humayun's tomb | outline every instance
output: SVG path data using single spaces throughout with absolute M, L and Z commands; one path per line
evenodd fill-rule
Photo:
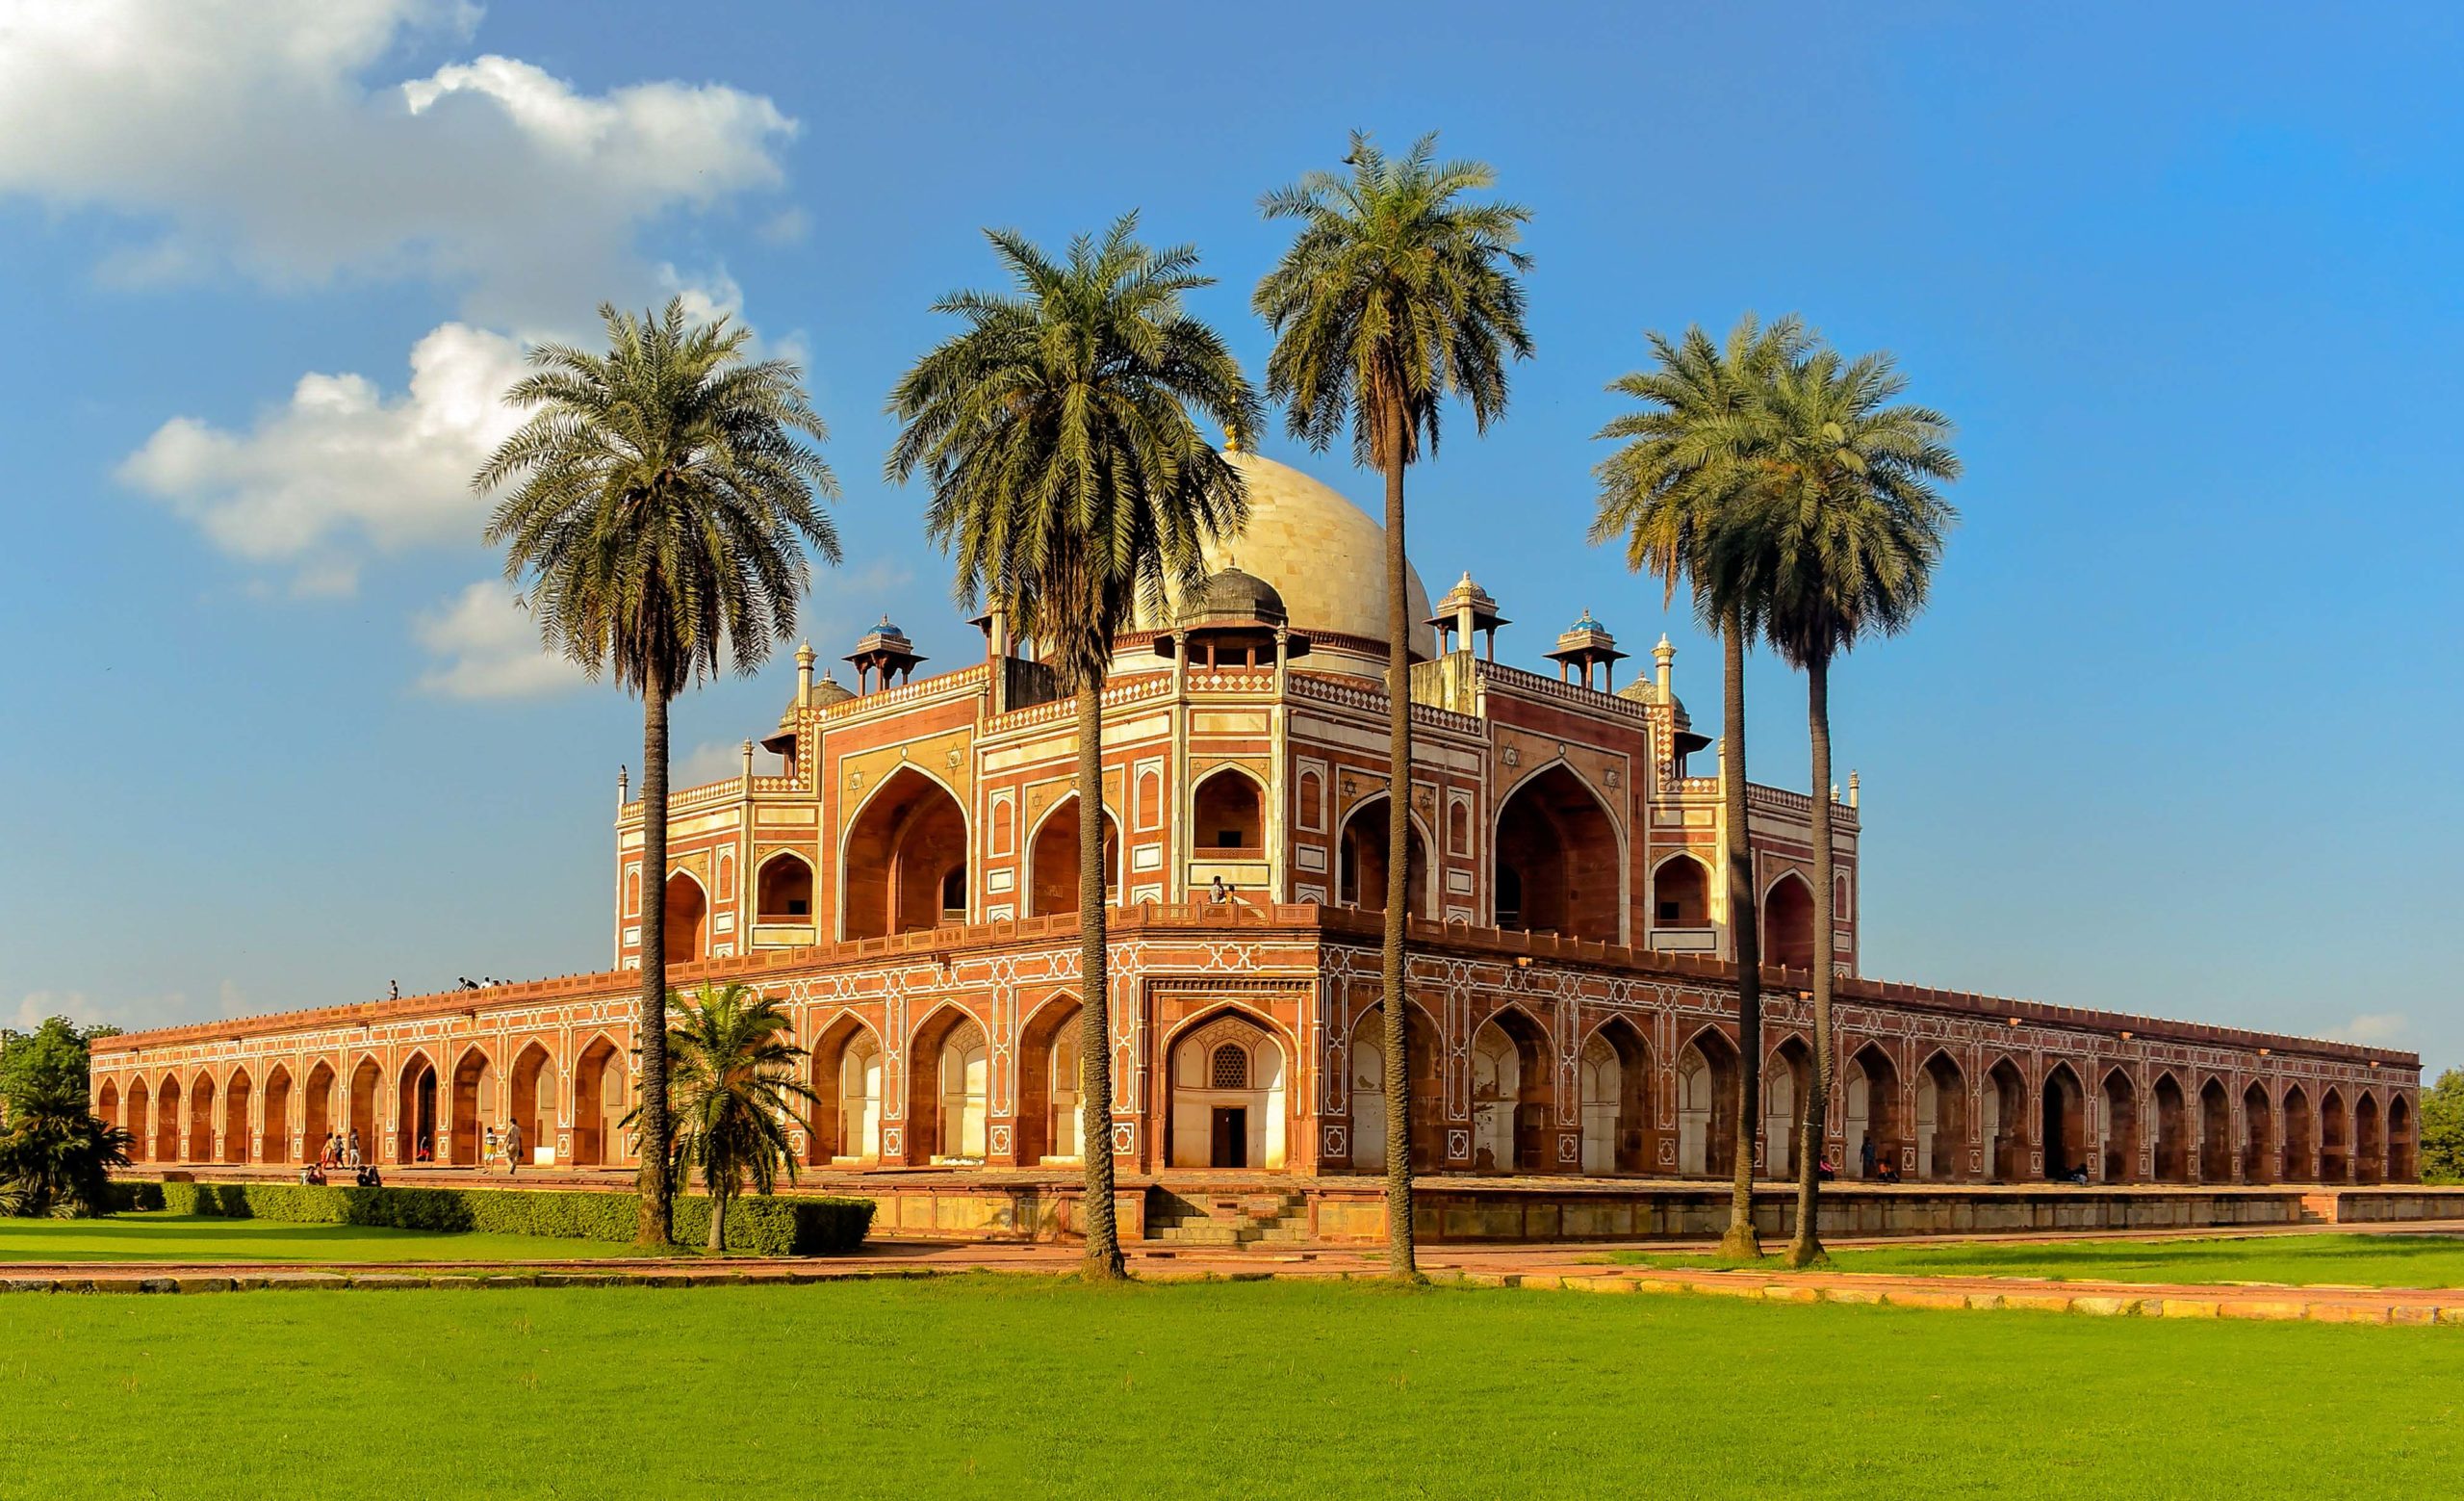
M 276 1173 L 335 1129 L 355 1129 L 377 1161 L 416 1173 L 476 1166 L 485 1128 L 518 1121 L 542 1168 L 584 1178 L 624 1166 L 641 903 L 663 902 L 672 984 L 741 981 L 784 999 L 811 1054 L 816 1109 L 803 1180 L 880 1196 L 884 1232 L 1035 1232 L 1069 1223 L 1079 1162 L 1073 708 L 988 616 L 983 660 L 935 675 L 887 620 L 856 644 L 843 686 L 800 650 L 794 695 L 737 774 L 671 798 L 669 870 L 641 869 L 641 805 L 618 795 L 609 963 L 603 972 L 131 1033 L 94 1045 L 95 1109 L 136 1134 L 139 1162 Z M 1126 1233 L 1161 1235 L 1191 1216 L 1329 1236 L 1378 1232 L 1383 1145 L 1378 947 L 1388 821 L 1382 528 L 1342 495 L 1282 464 L 1242 453 L 1253 518 L 1239 541 L 1211 551 L 1205 597 L 1120 637 L 1103 698 L 1117 1156 Z M 1620 685 L 1615 638 L 1587 612 L 1551 641 L 1552 675 L 1499 663 L 1500 605 L 1465 575 L 1432 608 L 1415 580 L 1411 842 L 1412 1144 L 1434 1233 L 1617 1234 L 1708 1223 L 1732 1158 L 1738 1065 L 1718 758 L 1673 690 L 1671 646 Z M 1753 877 L 1765 933 L 1764 1174 L 1788 1176 L 1809 1066 L 1812 881 L 1835 893 L 1839 1077 L 1828 1154 L 1853 1181 L 1872 1160 L 1972 1205 L 2084 1173 L 2102 1199 L 2169 1204 L 2182 1223 L 2294 1215 L 2270 1185 L 2395 1185 L 2414 1180 L 2419 1058 L 2400 1051 L 1881 982 L 1861 973 L 1858 786 L 1835 800 L 1836 868 L 1810 870 L 1808 795 L 1750 785 Z

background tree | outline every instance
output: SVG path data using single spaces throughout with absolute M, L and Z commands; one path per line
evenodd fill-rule
M 1745 745 L 1744 658 L 1752 621 L 1759 617 L 1749 564 L 1757 553 L 1744 531 L 1758 521 L 1751 503 L 1772 481 L 1776 441 L 1768 399 L 1778 375 L 1807 352 L 1810 342 L 1799 321 L 1785 317 L 1766 326 L 1748 313 L 1720 345 L 1695 325 L 1675 342 L 1655 331 L 1647 336 L 1656 366 L 1625 375 L 1608 387 L 1642 406 L 1608 423 L 1597 436 L 1622 445 L 1594 470 L 1600 485 L 1591 541 L 1622 540 L 1630 567 L 1663 580 L 1665 606 L 1682 580 L 1690 588 L 1699 620 L 1723 642 L 1722 779 L 1724 799 L 1726 893 L 1738 993 L 1739 1088 L 1735 1110 L 1731 1220 L 1722 1241 L 1722 1254 L 1746 1259 L 1762 1254 L 1751 1211 L 1761 1055 L 1758 922 L 1752 867 Z
M 2419 1114 L 2420 1158 L 2425 1182 L 2451 1184 L 2464 1183 L 2464 1068 L 2444 1070 L 2430 1088 L 2422 1092 Z
M 793 1022 L 774 1001 L 738 983 L 714 990 L 706 985 L 697 996 L 670 994 L 667 1048 L 671 1062 L 674 1132 L 670 1149 L 673 1178 L 680 1184 L 697 1164 L 711 1201 L 707 1250 L 723 1250 L 728 1204 L 748 1180 L 758 1195 L 772 1193 L 783 1162 L 790 1183 L 797 1178 L 788 1126 L 813 1129 L 795 1105 L 820 1102 L 799 1069 L 808 1052 L 786 1041 Z
M 990 601 L 1040 652 L 1077 709 L 1086 1273 L 1098 1280 L 1123 1276 L 1115 1215 L 1100 693 L 1115 639 L 1142 602 L 1160 613 L 1170 600 L 1194 598 L 1203 577 L 1202 542 L 1236 534 L 1247 520 L 1241 476 L 1204 437 L 1199 416 L 1235 435 L 1254 430 L 1260 407 L 1219 335 L 1183 309 L 1185 293 L 1209 284 L 1191 246 L 1152 249 L 1135 241 L 1136 214 L 1119 218 L 1102 237 L 1078 236 L 1059 262 L 1013 231 L 986 232 L 1014 290 L 954 293 L 934 305 L 966 326 L 924 355 L 893 390 L 888 406 L 903 426 L 885 466 L 898 483 L 921 472 L 932 488 L 927 531 L 956 556 L 956 594 L 966 608 Z
M 0 1122 L 5 1122 L 18 1100 L 38 1095 L 65 1095 L 83 1101 L 89 1097 L 90 1044 L 95 1039 L 118 1034 L 119 1028 L 103 1023 L 82 1027 L 64 1016 L 51 1016 L 30 1031 L 0 1027 Z
M 89 1217 L 107 1209 L 110 1169 L 131 1165 L 125 1152 L 132 1134 L 96 1117 L 90 1110 L 82 1062 L 73 1079 L 59 1074 L 28 1077 L 12 1093 L 5 1128 L 0 1128 L 0 1214 Z
M 601 353 L 551 343 L 528 351 L 532 373 L 513 385 L 505 400 L 532 415 L 489 458 L 473 481 L 482 495 L 513 482 L 486 528 L 487 541 L 506 547 L 505 575 L 518 583 L 548 645 L 597 677 L 605 670 L 644 704 L 641 985 L 637 1021 L 644 1140 L 667 1140 L 665 888 L 670 701 L 687 686 L 732 666 L 750 675 L 794 632 L 799 601 L 809 583 L 807 546 L 834 564 L 841 556 L 834 526 L 815 501 L 837 493 L 829 466 L 796 437 L 826 438 L 792 362 L 746 358 L 747 331 L 724 319 L 692 325 L 676 298 L 661 313 L 633 316 L 602 304 L 607 348 Z M 642 1152 L 640 1241 L 661 1245 L 671 1238 L 671 1188 L 659 1152 Z
M 1835 889 L 1829 675 L 1833 660 L 1865 636 L 1897 634 L 1921 612 L 1954 511 L 1937 488 L 1961 473 L 1947 419 L 1931 409 L 1895 401 L 1907 384 L 1886 353 L 1847 361 L 1826 348 L 1776 370 L 1768 400 L 1776 445 L 1772 483 L 1756 488 L 1746 503 L 1751 521 L 1728 534 L 1747 554 L 1738 566 L 1753 577 L 1744 593 L 1773 649 L 1806 674 L 1811 760 L 1813 929 L 1811 988 L 1815 1045 L 1814 1081 L 1804 1103 L 1798 1160 L 1798 1223 L 1788 1255 L 1791 1265 L 1806 1266 L 1823 1255 L 1818 1232 L 1818 1171 L 1834 1069 L 1833 1029 Z
M 1521 281 L 1529 259 L 1517 248 L 1529 210 L 1510 203 L 1466 201 L 1466 194 L 1493 187 L 1495 172 L 1477 161 L 1435 162 L 1435 135 L 1424 136 L 1401 158 L 1388 158 L 1365 133 L 1353 132 L 1345 173 L 1316 171 L 1262 199 L 1267 218 L 1298 220 L 1296 240 L 1255 291 L 1252 304 L 1277 337 L 1268 367 L 1270 397 L 1286 403 L 1289 431 L 1321 452 L 1348 427 L 1355 462 L 1384 476 L 1390 760 L 1382 980 L 1390 1270 L 1397 1278 L 1417 1278 L 1412 1213 L 1405 972 L 1411 792 L 1410 671 L 1404 483 L 1407 467 L 1439 447 L 1442 404 L 1450 395 L 1466 402 L 1480 432 L 1502 415 L 1507 401 L 1506 362 L 1531 354 Z

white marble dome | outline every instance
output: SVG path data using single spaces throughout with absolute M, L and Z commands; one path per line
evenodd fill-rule
M 1337 490 L 1285 464 L 1245 452 L 1227 452 L 1224 456 L 1244 475 L 1251 515 L 1243 534 L 1203 548 L 1209 572 L 1235 567 L 1270 584 L 1282 598 L 1292 629 L 1304 633 L 1337 633 L 1381 643 L 1386 641 L 1385 541 L 1382 524 Z M 1433 656 L 1435 642 L 1426 592 L 1416 571 L 1407 570 L 1409 646 L 1418 657 Z M 1166 624 L 1141 615 L 1140 625 L 1151 628 Z

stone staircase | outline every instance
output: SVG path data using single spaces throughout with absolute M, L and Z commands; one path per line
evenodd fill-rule
M 1146 1240 L 1172 1246 L 1234 1248 L 1302 1243 L 1309 1239 L 1307 1199 L 1298 1193 L 1265 1191 L 1189 1192 L 1158 1189 L 1160 1203 L 1148 1212 Z
M 2302 1225 L 2325 1225 L 2339 1223 L 2339 1194 L 2332 1192 L 2304 1194 L 2301 1200 L 2298 1223 Z

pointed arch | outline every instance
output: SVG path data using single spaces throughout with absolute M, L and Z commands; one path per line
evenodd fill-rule
M 1868 1041 L 1852 1050 L 1842 1071 L 1846 1140 L 1846 1173 L 1863 1179 L 1898 1174 L 1908 1137 L 1904 1109 L 1904 1091 L 1898 1064 L 1878 1041 Z
M 711 902 L 700 880 L 690 870 L 680 867 L 669 874 L 664 885 L 664 917 L 663 941 L 666 963 L 673 965 L 690 964 L 708 956 L 707 927 Z
M 262 1126 L 257 1158 L 266 1163 L 287 1163 L 296 1159 L 292 1145 L 291 1119 L 294 1079 L 287 1065 L 276 1061 L 269 1070 L 263 1089 L 264 1095 L 261 1112 Z
M 1338 836 L 1337 904 L 1381 914 L 1385 909 L 1390 833 L 1387 793 L 1381 791 L 1364 798 L 1346 814 Z M 1435 909 L 1435 867 L 1428 858 L 1432 837 L 1416 811 L 1407 814 L 1407 856 L 1406 878 L 1410 917 L 1426 919 Z
M 2417 1137 L 2413 1106 L 2407 1097 L 2400 1091 L 2390 1094 L 2386 1114 L 2386 1152 L 2385 1179 L 2394 1182 L 2411 1182 L 2418 1178 Z
M 222 1086 L 222 1161 L 232 1164 L 246 1164 L 251 1158 L 250 1110 L 252 1105 L 253 1079 L 244 1066 L 233 1068 Z
M 498 1126 L 500 1109 L 500 1082 L 493 1058 L 482 1045 L 474 1043 L 466 1047 L 455 1061 L 450 1087 L 449 1161 L 457 1166 L 478 1166 L 482 1164 L 486 1130 Z
M 120 1126 L 120 1093 L 117 1081 L 106 1075 L 101 1081 L 96 1093 L 92 1113 L 110 1126 L 116 1127 Z
M 1580 1100 L 1582 1116 L 1582 1171 L 1587 1175 L 1638 1175 L 1650 1172 L 1651 1098 L 1655 1066 L 1649 1041 L 1630 1018 L 1617 1014 L 1603 1021 L 1585 1039 L 1579 1057 Z
M 1036 819 L 1028 841 L 1028 916 L 1046 916 L 1077 913 L 1081 898 L 1079 798 L 1074 790 L 1058 799 Z M 1121 823 L 1109 805 L 1103 811 L 1102 861 L 1108 908 L 1120 906 L 1124 876 Z
M 2161 1071 L 2151 1091 L 2155 1114 L 2155 1177 L 2158 1181 L 2181 1183 L 2192 1182 L 2196 1163 L 2187 1093 L 2171 1070 Z
M 845 824 L 839 844 L 840 935 L 848 939 L 886 937 L 964 920 L 967 864 L 972 836 L 962 802 L 944 780 L 912 763 L 903 763 L 875 786 Z M 954 918 L 945 902 L 954 880 L 961 900 Z
M 1354 1021 L 1345 1055 L 1351 1167 L 1358 1173 L 1383 1173 L 1389 1160 L 1385 1077 L 1384 1012 L 1382 1002 L 1363 1010 Z M 1444 1165 L 1441 1029 L 1421 997 L 1406 995 L 1405 1004 L 1407 1096 L 1406 1138 L 1414 1171 L 1433 1171 Z
M 187 1105 L 183 1161 L 193 1163 L 214 1163 L 216 1084 L 211 1073 L 199 1069 L 184 1085 Z
M 337 1072 L 331 1061 L 321 1056 L 310 1069 L 303 1091 L 303 1161 L 317 1161 L 322 1153 L 326 1138 L 334 1133 L 341 1116 L 336 1107 Z
M 2287 1182 L 2303 1183 L 2317 1181 L 2316 1140 L 2317 1126 L 2308 1093 L 2301 1083 L 2287 1085 L 2281 1104 L 2281 1179 Z
M 383 1071 L 373 1053 L 363 1052 L 353 1066 L 346 1090 L 348 1131 L 355 1138 L 359 1161 L 375 1162 L 378 1152 L 378 1100 L 382 1090 Z
M 433 1060 L 424 1048 L 414 1048 L 403 1060 L 397 1073 L 396 1160 L 409 1165 L 436 1161 L 440 1105 L 439 1075 Z
M 1814 908 L 1810 884 L 1800 872 L 1792 869 L 1778 876 L 1766 889 L 1762 898 L 1762 928 L 1765 962 L 1786 970 L 1810 970 L 1815 957 Z
M 1653 927 L 1668 929 L 1703 929 L 1711 926 L 1710 889 L 1710 867 L 1691 852 L 1680 851 L 1661 860 L 1652 870 Z
M 1625 836 L 1606 800 L 1562 757 L 1524 776 L 1500 799 L 1490 837 L 1500 926 L 1606 943 L 1624 942 L 1627 911 Z
M 1268 789 L 1266 781 L 1245 765 L 1226 762 L 1208 769 L 1197 781 L 1192 794 L 1192 846 L 1212 858 L 1263 858 L 1265 853 L 1265 811 Z
M 1725 1178 L 1733 1171 L 1740 1072 L 1737 1048 L 1724 1031 L 1706 1022 L 1681 1045 L 1675 1059 L 1678 1111 L 1678 1171 L 1681 1176 Z
M 1986 1150 L 1991 1180 L 2001 1182 L 2020 1182 L 2027 1177 L 2029 1143 L 2028 1093 L 2023 1074 L 2012 1057 L 2003 1053 L 1989 1066 L 1979 1098 L 1980 1140 Z
M 1270 1017 L 1245 1005 L 1229 1002 L 1213 1007 L 1170 1029 L 1163 1040 L 1168 1090 L 1166 1159 L 1175 1167 L 1282 1171 L 1288 1163 L 1291 1088 L 1296 1052 L 1286 1033 Z
M 806 1154 L 808 1165 L 856 1167 L 877 1164 L 882 1156 L 882 1126 L 885 1113 L 887 1050 L 880 1032 L 854 1009 L 842 1008 L 829 1018 L 814 1036 L 808 1050 L 809 1086 L 815 1095 Z
M 913 1024 L 906 1050 L 906 1159 L 910 1162 L 981 1163 L 988 1149 L 990 1076 L 990 1028 L 965 1005 L 954 999 L 943 999 Z
M 1948 1050 L 1938 1048 L 1926 1058 L 1916 1073 L 1917 1098 L 1915 1114 L 1916 1176 L 1924 1181 L 1956 1182 L 1965 1178 L 1967 1124 L 1969 1091 L 1965 1075 Z
M 2344 1095 L 2339 1087 L 2330 1086 L 2322 1098 L 2320 1113 L 2320 1178 L 2325 1183 L 2344 1183 L 2351 1180 L 2348 1113 Z
M 1537 1174 L 1552 1171 L 1550 1145 L 1556 1088 L 1550 1032 L 1521 1005 L 1510 1002 L 1500 1007 L 1475 1027 L 1470 1056 L 1474 1169 L 1482 1172 Z
M 1026 1016 L 1021 1028 L 1014 1110 L 1018 1158 L 1022 1165 L 1060 1165 L 1083 1161 L 1084 1059 L 1082 1053 L 1083 1006 L 1076 995 L 1059 991 L 1038 1003 Z
M 156 1160 L 152 1115 L 152 1092 L 146 1080 L 140 1074 L 131 1079 L 123 1100 L 124 1127 L 131 1137 L 127 1154 L 136 1162 Z
M 2043 1172 L 2047 1179 L 2059 1180 L 2091 1171 L 2086 1094 L 2076 1073 L 2066 1060 L 2056 1063 L 2047 1073 L 2041 1092 Z
M 2103 1181 L 2116 1184 L 2136 1182 L 2140 1176 L 2141 1135 L 2141 1111 L 2136 1085 L 2127 1070 L 2118 1065 L 2109 1069 L 2102 1081 L 2104 1129 L 2103 1140 Z
M 815 874 L 812 863 L 799 851 L 781 849 L 763 859 L 756 871 L 756 906 L 758 921 L 766 923 L 809 924 L 812 920 Z
M 2356 1183 L 2368 1185 L 2383 1181 L 2385 1173 L 2384 1136 L 2380 1105 L 2372 1091 L 2364 1090 L 2358 1097 L 2354 1104 L 2353 1155 L 2353 1178 Z
M 618 1166 L 632 1158 L 623 1122 L 629 1108 L 625 1053 L 607 1031 L 595 1031 L 576 1055 L 573 1073 L 573 1160 L 577 1165 Z
M 2280 1159 L 2273 1106 L 2263 1082 L 2254 1080 L 2246 1087 L 2242 1099 L 2243 1113 L 2242 1181 L 2251 1184 L 2265 1184 L 2274 1181 Z
M 545 1042 L 533 1037 L 518 1049 L 507 1079 L 510 1086 L 509 1122 L 520 1128 L 522 1139 L 520 1165 L 554 1161 L 560 1081 L 553 1055 Z
M 1763 1177 L 1793 1178 L 1797 1172 L 1807 1102 L 1813 1090 L 1813 1052 L 1803 1037 L 1791 1031 L 1772 1048 L 1762 1072 L 1764 1101 L 1762 1136 Z
M 2205 1183 L 2226 1183 L 2233 1178 L 2234 1150 L 2231 1129 L 2231 1100 L 2221 1079 L 2211 1073 L 2201 1085 L 2198 1100 L 2199 1180 Z

